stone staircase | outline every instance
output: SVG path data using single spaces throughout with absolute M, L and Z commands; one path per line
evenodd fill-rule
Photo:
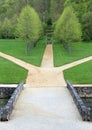
M 53 43 L 53 39 L 52 34 L 53 36 L 53 31 L 52 26 L 48 26 L 48 28 L 46 30 L 46 43 L 48 44 L 52 44 Z

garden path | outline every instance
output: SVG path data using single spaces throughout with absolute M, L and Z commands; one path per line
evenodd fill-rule
M 0 51 L 0 56 L 9 60 L 21 66 L 22 67 L 23 67 L 28 70 L 28 75 L 26 81 L 26 85 L 30 87 L 49 87 L 53 86 L 51 87 L 62 86 L 66 86 L 66 85 L 63 74 L 63 70 L 67 69 L 80 64 L 86 62 L 90 60 L 92 60 L 92 56 L 87 57 L 83 59 L 76 61 L 72 63 L 68 64 L 58 67 L 54 67 L 53 62 L 53 56 L 52 45 L 50 44 L 48 44 L 45 51 L 43 58 L 42 63 L 40 67 L 35 66 L 25 62 L 14 57 L 8 55 L 1 52 Z
M 92 123 L 88 122 L 83 122 L 76 107 L 68 90 L 65 86 L 66 86 L 63 75 L 64 65 L 62 69 L 62 67 L 53 67 L 53 62 L 52 47 L 51 45 L 48 45 L 46 51 L 44 54 L 43 59 L 46 59 L 46 63 L 45 65 L 45 60 L 42 61 L 41 67 L 37 67 L 24 62 L 20 60 L 0 52 L 0 56 L 12 61 L 17 64 L 25 68 L 29 71 L 29 74 L 26 83 L 25 87 L 16 103 L 16 105 L 11 116 L 11 117 L 10 121 L 6 122 L 0 122 L 0 130 L 88 130 L 92 130 Z M 85 62 L 92 59 L 92 57 L 88 57 Z M 49 52 L 49 58 L 45 57 L 45 54 L 48 55 Z M 83 61 L 81 60 L 80 62 L 84 62 L 84 59 Z M 74 63 L 72 66 L 75 65 Z M 36 87 L 40 86 L 39 87 L 39 88 Z

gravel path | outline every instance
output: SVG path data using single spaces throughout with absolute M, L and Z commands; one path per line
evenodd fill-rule
M 50 45 L 48 44 L 45 50 L 42 62 L 41 67 L 47 68 L 51 68 L 54 67 L 53 64 L 53 56 L 52 45 Z
M 35 68 L 35 70 L 30 69 L 28 73 L 28 76 L 26 81 L 26 85 L 32 87 L 54 87 L 58 86 L 56 87 L 62 86 L 66 86 L 65 79 L 64 81 L 63 71 L 62 73 L 61 69 L 55 68 L 53 65 L 53 56 L 52 45 L 50 45 L 48 44 L 46 48 L 44 53 L 42 62 L 41 67 L 37 68 Z
M 0 130 L 92 130 L 92 123 L 88 122 L 83 122 L 76 107 L 70 94 L 67 88 L 66 89 L 66 84 L 63 75 L 63 70 L 64 70 L 71 67 L 71 66 L 75 66 L 75 63 L 70 65 L 71 64 L 60 67 L 53 67 L 53 61 L 52 46 L 48 45 L 44 54 L 43 59 L 41 66 L 42 67 L 37 67 L 24 62 L 20 60 L 2 53 L 0 53 L 0 56 L 12 61 L 17 64 L 27 69 L 28 71 L 28 75 L 24 89 L 21 94 L 12 113 L 10 121 L 6 122 L 0 122 Z M 92 60 L 92 57 L 88 57 L 85 61 L 80 59 L 80 63 L 88 61 L 88 60 Z M 76 65 L 79 64 L 79 60 L 77 63 L 76 61 Z

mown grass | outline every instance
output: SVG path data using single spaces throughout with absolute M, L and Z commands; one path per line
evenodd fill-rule
M 40 66 L 42 59 L 44 51 L 46 44 L 43 42 L 45 41 L 44 38 L 40 40 L 36 46 L 37 47 L 35 47 L 31 50 L 30 55 L 27 55 L 26 52 L 26 44 L 22 41 L 18 39 L 14 40 L 0 40 L 0 51 L 15 57 L 20 59 L 24 61 L 32 64 L 38 66 Z
M 46 44 L 45 43 L 45 38 L 44 38 L 40 40 L 36 47 L 32 49 L 29 56 L 27 56 L 25 52 L 25 48 L 26 46 L 24 42 L 18 39 L 14 40 L 0 40 L 0 51 L 13 56 L 29 63 L 33 64 L 37 66 L 40 66 L 42 59 Z M 72 50 L 71 54 L 67 53 L 63 47 L 62 44 L 60 44 L 56 43 L 58 44 L 53 44 L 53 46 L 54 62 L 55 66 L 59 66 L 72 62 L 76 60 L 81 59 L 85 57 L 90 56 L 92 55 L 92 43 L 74 43 L 71 48 Z M 16 65 L 11 62 L 0 57 L 0 83 L 17 83 L 23 80 L 24 81 L 25 81 L 27 74 L 27 70 Z M 92 77 L 91 70 L 92 70 L 91 65 L 92 67 L 92 62 L 88 62 L 81 65 L 74 67 L 71 69 L 64 71 L 65 79 L 67 79 L 71 81 L 73 83 L 85 83 L 92 84 L 92 80 L 91 82 Z
M 21 81 L 25 81 L 25 80 L 27 76 L 27 70 L 26 70 L 23 68 L 5 59 L 0 57 L 0 84 L 4 84 L 19 83 Z
M 39 41 L 39 42 L 36 47 L 32 49 L 29 56 L 27 55 L 26 54 L 26 50 L 25 48 L 26 46 L 24 42 L 18 39 L 14 40 L 0 40 L 0 51 L 15 57 L 27 62 L 33 64 L 37 66 L 40 66 L 42 59 L 45 47 L 46 46 L 43 39 Z M 26 70 L 23 68 L 5 59 L 0 57 L 0 84 L 6 84 L 17 83 L 21 81 L 25 81 L 25 80 L 27 76 L 27 70 Z
M 84 43 L 80 42 L 82 43 L 75 43 L 71 45 L 71 53 L 70 54 L 64 49 L 62 44 L 58 43 L 53 44 L 53 49 L 54 53 L 53 51 L 54 57 L 54 65 L 56 66 L 60 66 L 65 64 L 70 63 L 77 60 L 87 57 L 92 55 L 92 42 L 88 43 L 89 42 Z
M 64 71 L 64 75 L 65 79 L 70 81 L 74 84 L 92 84 L 92 61 L 90 61 L 85 63 L 84 63 L 72 68 L 68 69 Z

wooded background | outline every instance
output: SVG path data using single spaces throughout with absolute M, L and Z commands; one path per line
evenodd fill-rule
M 75 12 L 77 17 L 78 17 L 80 24 L 81 22 L 83 35 L 83 40 L 92 40 L 92 0 L 0 0 L 0 38 L 15 38 L 15 31 L 17 22 L 17 18 L 18 18 L 21 11 L 27 4 L 34 8 L 40 17 L 41 21 L 46 24 L 49 20 L 50 19 L 54 25 L 62 13 L 65 7 L 65 2 L 69 2 L 72 6 Z

